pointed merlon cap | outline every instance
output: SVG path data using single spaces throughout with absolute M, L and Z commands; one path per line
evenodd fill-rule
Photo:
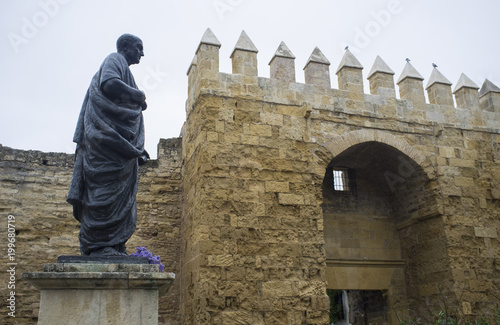
M 363 69 L 363 67 L 359 61 L 357 59 L 349 50 L 350 49 L 346 49 L 343 57 L 336 71 L 336 75 L 342 68 L 347 67 L 355 68 L 362 69 Z
M 407 61 L 407 62 L 399 78 L 398 79 L 397 84 L 398 84 L 407 78 L 411 78 L 415 79 L 424 80 L 424 79 L 416 69 Z
M 187 75 L 189 75 L 190 72 L 193 67 L 193 66 L 197 66 L 197 56 L 195 55 L 187 71 Z
M 215 46 L 220 48 L 221 46 L 221 44 L 210 28 L 207 28 L 207 29 L 204 34 L 196 51 L 197 52 L 202 44 L 206 44 Z
M 281 57 L 286 58 L 295 59 L 295 57 L 293 54 L 283 41 L 282 41 L 279 46 L 270 62 L 269 61 L 269 65 L 275 57 Z
M 232 52 L 230 57 L 232 57 L 234 53 L 234 51 L 239 50 L 247 51 L 252 52 L 258 53 L 258 50 L 246 33 L 244 30 L 241 33 L 239 38 Z
M 328 65 L 330 65 L 330 62 L 328 60 L 320 50 L 318 47 L 315 47 L 315 48 L 309 58 L 304 68 L 305 69 L 309 63 L 313 62 Z
M 450 85 L 451 87 L 452 83 L 435 67 L 433 69 L 427 85 L 426 88 L 427 89 L 433 85 L 433 84 L 438 83 L 448 85 Z
M 278 56 L 282 57 L 295 59 L 295 57 L 291 51 L 283 41 L 282 41 L 279 46 L 274 55 L 274 56 Z
M 487 79 L 486 79 L 483 84 L 479 92 L 479 97 L 481 97 L 486 94 L 490 92 L 493 92 L 500 93 L 500 88 Z
M 393 75 L 395 74 L 393 70 L 383 61 L 381 57 L 377 55 L 377 56 L 367 78 L 368 80 L 373 74 L 378 73 L 384 73 L 388 74 Z
M 463 73 L 462 73 L 453 92 L 454 93 L 458 92 L 460 89 L 465 87 L 466 88 L 479 89 L 479 86 L 478 86 L 468 77 Z

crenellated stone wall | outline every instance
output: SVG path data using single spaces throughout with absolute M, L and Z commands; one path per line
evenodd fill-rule
M 377 58 L 368 76 L 371 94 L 364 94 L 362 64 L 347 49 L 336 71 L 340 90 L 331 88 L 329 61 L 316 47 L 304 68 L 305 84 L 295 82 L 295 66 L 293 53 L 282 42 L 270 62 L 271 79 L 257 76 L 257 49 L 246 33 L 242 33 L 232 54 L 233 74 L 219 73 L 219 40 L 207 29 L 188 71 L 189 84 L 186 108 L 187 118 L 184 128 L 183 259 L 181 271 L 181 312 L 184 324 L 326 324 L 329 318 L 325 289 L 348 290 L 382 290 L 387 293 L 388 321 L 395 324 L 398 317 L 429 317 L 446 307 L 472 318 L 494 310 L 494 306 L 485 303 L 498 297 L 498 248 L 500 166 L 499 162 L 500 116 L 496 111 L 498 88 L 486 80 L 481 90 L 464 74 L 452 92 L 450 83 L 435 66 L 426 87 L 430 103 L 426 103 L 422 77 L 408 61 L 398 80 L 400 100 L 396 96 L 394 73 L 381 58 Z M 332 172 L 336 167 L 353 170 L 356 193 L 334 192 Z

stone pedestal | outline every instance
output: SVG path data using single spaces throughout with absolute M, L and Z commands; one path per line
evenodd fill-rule
M 138 324 L 149 325 L 158 324 L 158 298 L 168 291 L 175 277 L 173 273 L 159 273 L 158 265 L 142 264 L 126 264 L 59 263 L 55 264 L 45 264 L 43 272 L 22 273 L 23 278 L 41 291 L 40 307 L 38 325 L 67 324 L 75 325 L 80 324 Z

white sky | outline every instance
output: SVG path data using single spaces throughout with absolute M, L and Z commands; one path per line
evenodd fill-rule
M 178 137 L 185 118 L 185 102 L 187 94 L 187 70 L 204 31 L 209 26 L 222 44 L 220 52 L 220 71 L 231 73 L 230 55 L 242 30 L 246 32 L 259 50 L 259 77 L 269 77 L 269 62 L 281 41 L 285 42 L 296 57 L 296 79 L 304 83 L 303 68 L 314 47 L 318 46 L 332 64 L 330 70 L 333 88 L 338 88 L 335 73 L 346 44 L 363 65 L 365 79 L 377 54 L 395 71 L 397 80 L 408 57 L 415 68 L 428 80 L 433 64 L 455 85 L 462 71 L 480 87 L 486 78 L 500 87 L 500 0 L 354 0 L 348 1 L 326 0 L 186 0 L 182 1 L 80 0 L 1 0 L 0 8 L 0 144 L 14 148 L 73 153 L 72 137 L 83 99 L 91 79 L 105 57 L 115 50 L 116 39 L 123 33 L 132 33 L 143 39 L 145 55 L 140 64 L 130 67 L 140 88 L 146 91 L 148 108 L 145 112 L 146 146 L 152 157 L 156 157 L 156 146 L 160 138 Z M 370 90 L 366 82 L 365 93 Z

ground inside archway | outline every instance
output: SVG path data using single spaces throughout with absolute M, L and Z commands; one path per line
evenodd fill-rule
M 330 299 L 330 324 L 339 325 L 344 325 L 385 324 L 388 320 L 387 314 L 388 312 L 387 295 L 386 291 L 378 290 L 326 290 Z

